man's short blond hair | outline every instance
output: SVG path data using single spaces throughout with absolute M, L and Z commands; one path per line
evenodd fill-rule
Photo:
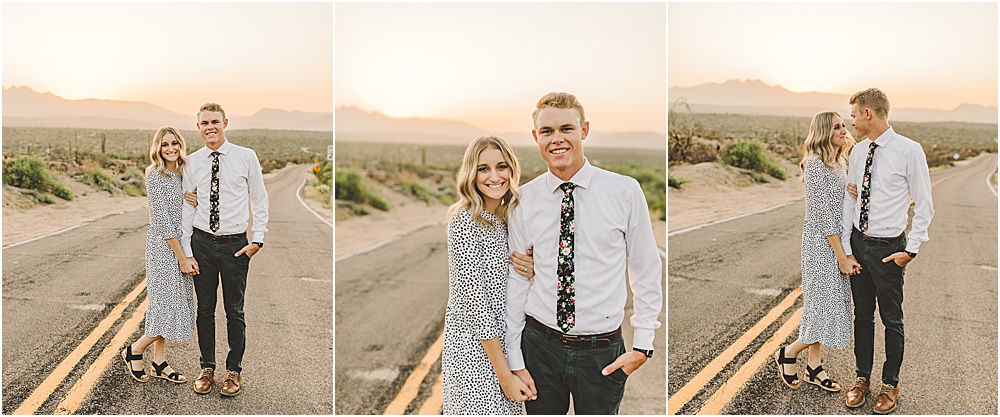
M 200 117 L 200 114 L 205 111 L 216 112 L 220 112 L 222 115 L 224 120 L 226 119 L 226 115 L 225 111 L 221 105 L 217 103 L 207 103 L 202 105 L 197 114 L 196 113 L 197 117 Z
M 876 116 L 884 120 L 888 120 L 888 116 L 890 104 L 886 94 L 877 88 L 871 88 L 858 92 L 850 97 L 849 104 L 858 106 L 859 111 L 863 111 L 863 109 L 867 108 L 871 109 Z
M 543 109 L 548 107 L 559 108 L 571 108 L 577 110 L 580 118 L 581 127 L 586 120 L 583 106 L 576 97 L 572 94 L 564 92 L 550 92 L 541 98 L 536 105 L 536 109 L 532 115 L 533 122 L 537 123 L 537 114 Z

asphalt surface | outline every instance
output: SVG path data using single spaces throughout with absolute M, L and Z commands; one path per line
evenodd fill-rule
M 997 197 L 987 184 L 987 177 L 997 168 L 997 154 L 979 156 L 969 165 L 931 173 L 932 182 L 944 179 L 932 190 L 936 213 L 929 231 L 930 240 L 922 245 L 919 258 L 906 267 L 904 288 L 905 354 L 900 376 L 901 393 L 896 414 L 997 414 Z M 804 204 L 802 199 L 785 207 L 669 237 L 669 396 L 674 396 L 685 384 L 801 283 L 800 245 Z M 805 383 L 798 391 L 786 388 L 778 378 L 776 365 L 768 359 L 720 412 L 724 414 L 871 414 L 875 395 L 869 394 L 866 406 L 851 410 L 844 405 L 844 393 L 827 393 Z M 694 415 L 801 305 L 801 297 L 677 412 Z M 844 349 L 823 348 L 824 367 L 834 380 L 849 388 L 854 376 L 853 344 Z M 877 318 L 873 375 L 878 379 L 884 359 L 883 327 Z M 805 379 L 806 352 L 799 355 L 798 372 Z M 781 345 L 793 342 L 798 335 L 797 328 Z
M 445 225 L 439 224 L 415 231 L 393 242 L 337 262 L 336 269 L 336 364 L 335 379 L 336 414 L 382 414 L 397 395 L 407 379 L 441 333 L 448 294 L 447 232 Z M 663 325 L 656 333 L 654 348 L 657 354 L 629 378 L 621 408 L 621 414 L 664 414 L 666 409 L 665 310 L 658 318 Z M 440 355 L 424 379 L 416 397 L 407 408 L 407 414 L 416 413 L 431 394 L 431 386 L 440 375 Z M 631 342 L 631 327 L 626 323 L 623 327 L 627 341 Z M 630 317 L 632 310 L 630 294 L 625 316 Z
M 156 378 L 142 385 L 127 376 L 125 364 L 117 357 L 106 367 L 75 413 L 80 414 L 329 414 L 333 412 L 332 304 L 333 230 L 298 202 L 295 193 L 307 175 L 311 177 L 308 165 L 285 169 L 265 182 L 269 194 L 270 216 L 264 247 L 251 261 L 246 294 L 247 347 L 243 365 L 243 392 L 235 398 L 222 397 L 217 393 L 225 372 L 219 367 L 213 392 L 203 396 L 193 393 L 192 382 L 200 370 L 196 336 L 185 342 L 167 341 L 167 358 L 175 370 L 188 376 L 190 382 L 177 385 Z M 146 208 L 106 217 L 64 233 L 3 250 L 3 413 L 12 413 L 73 349 L 96 327 L 122 298 L 144 279 L 144 255 L 148 213 Z M 37 411 L 49 415 L 146 297 L 143 292 L 126 310 Z M 227 352 L 225 314 L 220 304 L 217 314 L 217 361 L 223 363 Z M 134 341 L 143 334 L 141 325 L 127 340 Z M 151 348 L 146 353 L 147 373 L 152 353 Z

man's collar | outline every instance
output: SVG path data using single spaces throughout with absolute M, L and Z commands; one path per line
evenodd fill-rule
M 208 151 L 208 153 L 210 156 L 212 152 L 218 152 L 223 155 L 226 155 L 231 148 L 231 144 L 227 139 L 219 148 L 217 151 L 213 151 L 209 148 L 207 146 L 205 147 Z
M 873 141 L 880 147 L 885 147 L 887 144 L 895 134 L 891 126 L 889 128 Z
M 589 164 L 589 160 L 585 158 L 584 164 L 581 168 L 569 181 L 577 186 L 585 189 L 588 188 L 593 176 L 594 170 L 593 166 Z M 557 177 L 550 171 L 546 171 L 546 186 L 553 191 L 557 190 L 564 181 Z

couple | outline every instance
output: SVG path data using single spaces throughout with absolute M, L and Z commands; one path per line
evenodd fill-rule
M 197 127 L 206 146 L 187 156 L 185 141 L 178 130 L 169 126 L 161 128 L 155 133 L 149 155 L 152 162 L 145 172 L 150 217 L 146 248 L 147 309 L 144 336 L 124 349 L 121 354 L 131 377 L 140 383 L 149 381 L 143 362 L 143 352 L 153 344 L 152 376 L 176 383 L 184 383 L 188 379 L 172 369 L 165 359 L 166 339 L 183 341 L 189 339 L 196 321 L 202 369 L 194 384 L 194 391 L 202 395 L 210 392 L 214 381 L 215 355 L 215 315 L 218 287 L 221 280 L 230 351 L 226 363 L 227 373 L 219 392 L 224 396 L 238 396 L 242 387 L 242 359 L 245 348 L 244 296 L 250 259 L 261 249 L 268 219 L 268 201 L 259 161 L 253 150 L 227 142 L 224 131 L 228 124 L 224 109 L 216 103 L 206 103 L 197 114 Z M 253 243 L 247 242 L 248 204 L 253 207 Z M 197 293 L 197 311 L 194 297 Z
M 904 267 L 916 257 L 921 243 L 928 240 L 927 232 L 933 213 L 930 178 L 925 155 L 918 143 L 894 132 L 888 123 L 889 101 L 882 91 L 872 88 L 854 94 L 850 99 L 852 123 L 859 137 L 868 138 L 855 145 L 841 116 L 835 112 L 818 113 L 812 120 L 802 162 L 806 206 L 802 244 L 802 271 L 803 309 L 798 340 L 778 351 L 775 360 L 784 383 L 794 389 L 801 385 L 794 367 L 798 353 L 809 347 L 806 382 L 831 392 L 839 392 L 842 387 L 827 376 L 821 365 L 820 345 L 846 347 L 851 339 L 851 303 L 853 298 L 856 377 L 846 396 L 846 406 L 856 408 L 865 405 L 872 371 L 874 335 L 874 313 L 877 304 L 885 329 L 886 360 L 882 368 L 882 383 L 876 387 L 875 413 L 886 414 L 896 410 L 899 394 L 899 373 L 902 361 L 904 340 L 902 305 Z M 911 198 L 915 205 L 911 231 L 907 239 L 905 231 Z M 849 171 L 846 166 L 848 149 L 850 153 Z
M 533 115 L 532 134 L 549 171 L 519 188 L 520 166 L 510 146 L 501 137 L 478 137 L 466 150 L 456 183 L 460 200 L 449 210 L 449 299 L 446 310 L 442 364 L 443 414 L 523 414 L 566 414 L 572 396 L 575 414 L 616 414 L 622 399 L 626 378 L 652 356 L 654 332 L 661 324 L 656 320 L 662 306 L 661 281 L 662 270 L 644 195 L 636 180 L 592 166 L 584 156 L 583 143 L 590 129 L 578 98 L 568 93 L 551 93 L 541 98 Z M 635 313 L 630 320 L 635 331 L 631 350 L 626 351 L 621 329 L 626 299 L 626 266 L 634 297 Z

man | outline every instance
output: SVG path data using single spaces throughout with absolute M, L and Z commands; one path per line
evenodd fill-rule
M 626 378 L 652 356 L 654 332 L 660 325 L 657 318 L 663 303 L 661 288 L 662 269 L 643 192 L 636 180 L 591 166 L 584 154 L 583 142 L 589 133 L 589 123 L 577 98 L 569 93 L 551 93 L 541 98 L 533 115 L 534 125 L 533 135 L 549 171 L 521 187 L 522 201 L 512 213 L 508 227 L 510 251 L 523 253 L 530 248 L 534 250 L 535 276 L 533 284 L 511 270 L 507 288 L 507 342 L 509 367 L 537 394 L 525 404 L 528 414 L 566 414 L 571 394 L 576 414 L 617 414 L 623 395 Z M 626 351 L 621 331 L 626 299 L 626 265 L 636 313 L 630 318 L 634 330 L 633 349 Z
M 856 365 L 856 378 L 846 397 L 846 405 L 852 409 L 864 405 L 869 388 L 872 370 L 874 337 L 874 312 L 877 304 L 885 330 L 885 361 L 873 411 L 882 415 L 896 410 L 899 394 L 899 372 L 903 358 L 904 334 L 902 306 L 903 298 L 903 278 L 906 265 L 916 257 L 921 243 L 928 240 L 928 228 L 933 216 L 930 179 L 925 155 L 920 145 L 912 140 L 896 133 L 888 123 L 889 101 L 883 92 L 874 87 L 854 94 L 850 99 L 851 115 L 858 138 L 867 137 L 852 148 L 847 182 L 857 187 L 857 199 L 851 197 L 849 189 L 844 199 L 843 232 L 841 238 L 846 254 L 861 265 L 861 272 L 851 278 L 855 314 L 854 329 Z M 915 204 L 911 230 L 907 239 L 905 231 L 911 198 Z
M 227 373 L 220 390 L 222 396 L 235 396 L 241 392 L 242 384 L 241 374 L 245 343 L 244 297 L 250 260 L 262 247 L 268 219 L 268 198 L 264 186 L 260 164 L 254 151 L 228 142 L 225 136 L 225 128 L 229 125 L 224 109 L 217 103 L 206 103 L 197 114 L 197 126 L 206 146 L 190 155 L 184 168 L 183 184 L 185 192 L 196 191 L 198 202 L 197 209 L 186 202 L 183 207 L 183 230 L 182 243 L 186 256 L 195 258 L 201 272 L 194 279 L 197 302 L 197 330 L 202 370 L 193 385 L 196 393 L 205 394 L 211 391 L 214 382 L 215 360 L 215 313 L 217 301 L 217 289 L 221 280 L 224 307 L 227 319 L 227 338 L 230 349 L 226 361 Z M 253 208 L 252 244 L 247 242 L 248 204 Z

